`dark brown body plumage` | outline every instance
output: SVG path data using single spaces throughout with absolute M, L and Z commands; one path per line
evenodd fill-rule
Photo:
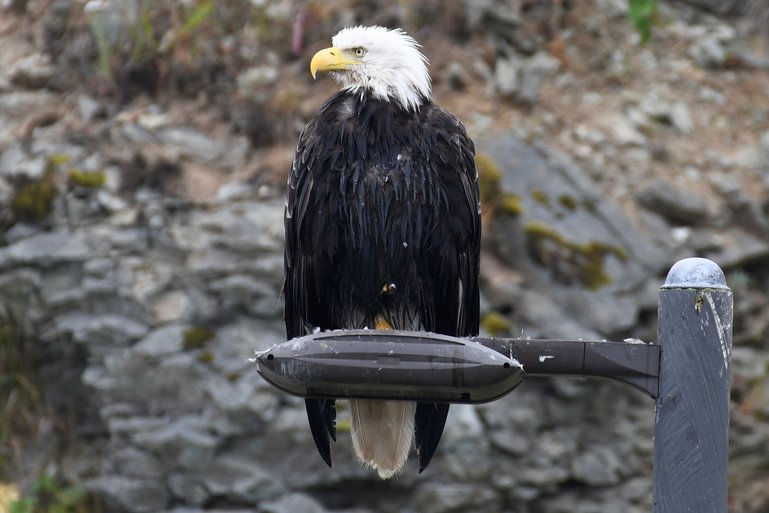
M 285 284 L 285 318 L 288 338 L 299 337 L 316 328 L 327 329 L 374 327 L 377 319 L 384 319 L 395 329 L 417 329 L 458 336 L 476 335 L 479 322 L 479 290 L 478 286 L 480 227 L 478 179 L 474 162 L 474 147 L 460 121 L 428 100 L 415 112 L 407 111 L 398 104 L 342 91 L 331 97 L 309 123 L 300 138 L 289 180 L 286 209 Z M 416 443 L 420 459 L 420 471 L 426 467 L 438 444 L 448 410 L 448 404 L 420 403 L 417 407 L 415 427 Z M 327 464 L 331 465 L 329 437 L 335 438 L 335 415 L 333 399 L 308 399 L 307 411 L 316 445 Z

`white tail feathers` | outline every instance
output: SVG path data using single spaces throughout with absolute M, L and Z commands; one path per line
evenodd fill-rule
M 416 403 L 404 401 L 376 400 L 350 400 L 351 422 L 351 431 L 354 450 L 357 456 L 365 465 L 375 468 L 382 479 L 387 479 L 401 472 L 408 457 L 412 442 L 416 409 Z

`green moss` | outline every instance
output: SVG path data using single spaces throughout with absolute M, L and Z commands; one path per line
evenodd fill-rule
M 336 424 L 336 428 L 337 432 L 350 432 L 351 428 L 351 420 L 348 418 L 343 418 L 345 419 L 341 419 L 337 420 Z
M 49 167 L 42 177 L 27 184 L 18 191 L 12 200 L 12 210 L 16 219 L 20 221 L 41 224 L 50 212 L 57 192 L 54 176 L 55 176 L 55 168 Z
M 512 217 L 518 217 L 524 213 L 524 207 L 521 198 L 517 194 L 504 192 L 501 196 L 501 203 L 500 201 L 501 210 L 506 214 Z
M 203 350 L 198 354 L 197 358 L 200 362 L 205 363 L 211 363 L 215 360 L 215 356 L 213 352 L 207 350 Z
M 576 199 L 572 196 L 565 194 L 563 194 L 558 197 L 558 203 L 563 207 L 567 209 L 572 211 L 576 209 L 578 205 Z
M 106 181 L 106 174 L 103 172 L 87 172 L 77 168 L 73 168 L 68 171 L 68 177 L 70 182 L 81 187 L 94 188 L 104 187 Z
M 66 513 L 77 513 L 91 511 L 99 511 L 103 509 L 96 498 L 79 485 L 61 481 L 51 473 L 46 473 L 33 482 L 26 494 L 18 500 L 11 502 L 6 511 L 17 513 L 35 513 L 39 512 Z
M 69 155 L 65 154 L 51 154 L 47 160 L 46 171 L 55 171 L 58 167 L 68 163 L 70 159 Z
M 549 198 L 545 192 L 538 188 L 534 188 L 530 190 L 531 196 L 535 201 L 545 206 L 550 206 L 550 202 Z
M 239 380 L 241 376 L 241 374 L 240 373 L 236 371 L 232 371 L 232 372 L 227 373 L 226 378 L 228 382 L 233 383 Z
M 509 334 L 510 330 L 510 323 L 503 315 L 498 312 L 493 311 L 484 315 L 481 321 L 481 325 L 487 333 L 488 333 L 492 336 L 503 336 Z
M 623 248 L 598 241 L 592 241 L 585 243 L 578 243 L 570 240 L 545 223 L 535 221 L 528 223 L 525 227 L 527 246 L 532 256 L 555 271 L 556 276 L 566 281 L 575 279 L 592 290 L 597 290 L 611 283 L 611 278 L 605 268 L 605 257 L 611 254 L 624 262 L 627 258 L 627 253 Z
M 184 331 L 183 336 L 184 337 L 183 344 L 185 350 L 189 350 L 202 348 L 205 344 L 215 336 L 215 332 L 209 328 L 204 326 L 195 326 L 197 327 L 192 327 Z
M 478 154 L 475 158 L 476 168 L 479 176 L 481 203 L 489 203 L 495 201 L 500 195 L 500 183 L 502 175 L 501 171 L 494 161 L 486 155 L 482 154 Z

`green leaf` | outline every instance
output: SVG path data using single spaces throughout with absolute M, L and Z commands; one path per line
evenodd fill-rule
M 656 12 L 657 4 L 656 0 L 629 0 L 629 10 L 628 14 L 631 23 L 639 33 L 641 37 L 641 44 L 646 44 L 650 38 L 652 26 L 653 18 Z
M 214 0 L 205 0 L 196 6 L 186 17 L 182 26 L 180 32 L 184 34 L 190 34 L 208 19 L 213 11 L 214 7 Z
M 33 513 L 34 509 L 35 503 L 33 499 L 28 497 L 24 497 L 19 500 L 12 502 L 9 507 L 9 513 Z

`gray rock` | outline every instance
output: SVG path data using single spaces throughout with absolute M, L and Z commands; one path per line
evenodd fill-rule
M 45 334 L 46 338 L 51 339 L 64 335 L 69 335 L 75 342 L 87 345 L 94 351 L 98 351 L 97 346 L 116 347 L 126 346 L 144 335 L 149 329 L 146 324 L 117 314 L 108 314 L 95 316 L 91 313 L 79 312 L 72 312 L 57 317 L 54 322 L 54 328 Z
M 237 88 L 240 95 L 245 98 L 254 98 L 258 100 L 267 100 L 267 94 L 271 92 L 269 87 L 277 81 L 278 77 L 278 70 L 273 66 L 263 65 L 249 68 L 241 72 L 236 78 Z
M 605 447 L 598 447 L 589 452 L 583 453 L 576 456 L 572 463 L 572 474 L 575 480 L 582 482 L 590 486 L 604 486 L 615 485 L 621 481 L 621 475 L 622 463 L 617 454 L 612 449 Z
M 235 143 L 219 141 L 197 130 L 186 127 L 168 127 L 156 132 L 161 142 L 178 150 L 183 155 L 190 156 L 219 167 L 228 168 L 243 162 L 249 149 L 248 141 L 244 138 L 238 138 Z
M 179 325 L 165 325 L 153 330 L 132 347 L 132 351 L 138 354 L 152 357 L 156 357 L 181 352 L 184 348 L 184 342 L 186 327 Z
M 207 432 L 206 425 L 202 418 L 186 416 L 177 418 L 168 424 L 152 431 L 135 433 L 132 438 L 139 445 L 155 454 L 163 462 L 172 467 L 179 467 L 190 470 L 202 469 L 210 465 L 214 458 L 215 451 L 221 441 Z
M 538 101 L 541 87 L 545 80 L 559 69 L 560 65 L 559 61 L 545 52 L 539 52 L 530 58 L 523 60 L 517 57 L 504 58 L 497 59 L 495 69 L 495 84 L 500 95 L 509 99 L 532 105 Z
M 603 338 L 597 330 L 585 326 L 570 316 L 563 307 L 557 304 L 551 294 L 545 294 L 536 290 L 526 289 L 515 304 L 520 309 L 518 313 L 521 319 L 529 326 L 535 326 L 543 331 L 535 333 L 528 333 L 529 336 L 549 337 L 566 339 L 575 337 L 590 340 L 599 340 Z M 598 315 L 604 315 L 601 311 Z M 557 318 L 557 322 L 552 321 Z
M 232 454 L 228 454 L 218 459 L 197 475 L 210 494 L 221 497 L 226 497 L 234 501 L 250 503 L 261 503 L 275 499 L 287 493 L 287 487 L 275 476 L 261 467 L 255 461 L 247 461 Z M 285 497 L 278 500 L 293 502 L 291 498 Z M 304 507 L 293 511 L 305 511 Z M 297 502 L 295 506 L 301 506 Z
M 422 513 L 444 513 L 466 511 L 471 508 L 479 510 L 492 511 L 497 511 L 500 505 L 500 500 L 496 493 L 491 489 L 479 484 L 450 484 L 428 483 L 419 488 L 414 498 L 414 508 Z
M 279 293 L 275 286 L 267 284 L 248 275 L 237 274 L 211 283 L 210 287 L 219 297 L 219 309 L 225 311 L 248 312 L 263 318 L 274 318 L 282 312 L 283 305 L 280 300 Z
M 671 108 L 670 115 L 671 121 L 674 127 L 684 134 L 689 134 L 694 130 L 694 125 L 688 108 L 686 104 L 680 101 L 674 103 Z
M 688 50 L 688 55 L 699 65 L 704 68 L 714 69 L 722 67 L 726 60 L 726 51 L 722 43 L 717 37 L 711 35 L 707 35 L 694 41 L 690 46 Z
M 33 180 L 41 178 L 46 171 L 47 160 L 43 157 L 35 157 L 29 154 L 20 146 L 15 146 L 9 148 L 2 152 L 0 159 L 0 175 L 8 177 L 24 177 L 28 179 Z
M 149 432 L 161 429 L 168 424 L 168 419 L 160 417 L 149 417 L 139 415 L 136 410 L 126 405 L 113 405 L 101 409 L 107 413 L 102 416 L 107 419 L 110 433 L 114 436 L 128 436 L 137 433 Z
M 84 482 L 85 488 L 106 500 L 107 505 L 112 505 L 110 509 L 140 513 L 153 513 L 164 509 L 168 506 L 170 497 L 163 483 L 150 479 L 146 480 L 134 478 L 129 478 L 118 475 L 106 475 Z
M 621 0 L 597 0 L 596 5 L 600 7 L 601 12 L 607 13 L 610 17 L 617 18 L 626 16 L 628 12 L 628 3 Z
M 610 124 L 614 141 L 621 146 L 642 146 L 646 144 L 647 140 L 646 136 L 637 130 L 629 121 L 622 117 L 618 117 Z
M 707 201 L 692 190 L 684 190 L 666 181 L 656 180 L 637 193 L 636 197 L 642 206 L 662 216 L 673 223 L 679 223 L 687 225 L 699 225 L 708 223 L 712 215 Z
M 128 202 L 122 198 L 101 188 L 96 194 L 96 198 L 100 206 L 110 213 L 117 213 L 124 212 L 128 207 Z
M 283 323 L 277 317 L 270 321 L 260 320 L 247 317 L 239 317 L 236 321 L 220 328 L 217 332 L 217 337 L 222 343 L 211 349 L 215 352 L 216 357 L 213 364 L 224 372 L 234 372 L 249 368 L 253 368 L 252 364 L 246 364 L 246 359 L 252 357 L 255 351 L 261 351 L 269 348 L 275 344 L 284 342 L 286 337 Z M 264 382 L 260 379 L 258 383 Z
M 85 260 L 90 254 L 89 238 L 85 234 L 77 232 L 72 233 L 64 229 L 48 233 L 39 234 L 27 239 L 22 240 L 4 248 L 0 249 L 0 270 L 16 265 L 27 265 L 46 266 L 58 263 L 75 262 Z
M 769 219 L 760 205 L 745 192 L 739 182 L 731 175 L 723 173 L 709 173 L 708 178 L 711 184 L 716 188 L 723 199 L 729 212 L 736 223 L 740 225 L 742 229 L 760 238 L 769 238 Z
M 530 447 L 530 441 L 527 436 L 514 432 L 511 430 L 501 430 L 499 431 L 494 431 L 491 435 L 491 442 L 495 449 L 514 456 L 523 456 Z
M 55 69 L 47 55 L 35 53 L 26 56 L 18 60 L 11 66 L 10 75 L 10 79 L 12 83 L 18 86 L 31 89 L 41 88 L 46 86 L 55 73 Z
M 453 61 L 448 64 L 445 71 L 446 79 L 449 84 L 454 90 L 459 91 L 464 90 L 468 82 L 467 72 L 464 66 L 458 62 Z
M 292 493 L 277 500 L 264 503 L 260 505 L 260 509 L 265 513 L 294 513 L 298 512 L 307 513 L 325 513 L 327 510 L 318 502 L 308 495 L 301 493 Z
M 210 421 L 212 431 L 220 435 L 229 436 L 240 436 L 249 433 L 259 426 L 265 427 L 277 417 L 280 406 L 279 400 L 273 390 L 263 390 L 262 380 L 252 372 L 242 371 L 235 380 L 231 372 L 226 379 L 220 379 L 208 383 L 208 392 L 211 404 L 216 409 L 212 411 Z
M 78 97 L 78 110 L 81 117 L 86 121 L 92 121 L 97 118 L 102 116 L 106 113 L 104 106 L 95 99 L 85 94 L 80 94 Z
M 732 349 L 733 374 L 744 380 L 761 380 L 766 377 L 769 366 L 769 355 L 750 347 L 736 346 Z
M 686 0 L 686 3 L 707 11 L 719 14 L 727 14 L 744 13 L 748 7 L 749 2 L 746 2 L 742 0 Z
M 475 30 L 481 23 L 486 22 L 501 30 L 509 31 L 513 31 L 522 25 L 522 21 L 515 8 L 504 2 L 500 2 L 492 0 L 474 0 L 464 2 L 465 14 L 467 18 L 466 23 L 470 30 Z
M 183 291 L 177 290 L 172 290 L 164 293 L 156 300 L 153 309 L 155 321 L 159 323 L 177 322 L 194 319 L 194 311 L 193 302 L 190 296 Z
M 171 127 L 161 130 L 157 135 L 163 143 L 180 149 L 185 153 L 198 158 L 211 162 L 215 161 L 220 158 L 226 150 L 224 145 L 205 134 L 194 129 L 185 127 Z
M 61 100 L 59 95 L 43 90 L 37 91 L 11 91 L 0 95 L 0 116 L 4 116 L 12 119 L 23 119 L 31 112 L 39 111 L 43 109 L 55 107 L 60 104 Z
M 49 314 L 46 309 L 40 294 L 44 281 L 42 274 L 39 270 L 27 268 L 22 268 L 0 273 L 0 315 L 12 314 L 14 319 L 21 324 L 22 328 L 29 332 L 42 321 L 47 320 Z
M 198 353 L 188 352 L 163 356 L 160 360 L 128 350 L 115 352 L 104 356 L 104 375 L 99 381 L 103 393 L 111 402 L 133 404 L 138 411 L 152 416 L 165 415 L 176 417 L 186 414 L 199 414 L 205 404 L 206 394 L 206 381 L 211 373 L 201 360 Z M 137 381 L 136 376 L 142 376 L 141 380 Z
M 241 201 L 248 198 L 254 194 L 254 187 L 241 181 L 236 181 L 227 183 L 221 186 L 217 192 L 216 197 L 217 201 L 224 203 L 227 203 L 235 201 Z
M 201 480 L 196 478 L 185 472 L 172 472 L 167 478 L 168 487 L 175 498 L 186 504 L 202 506 L 212 497 Z
M 540 51 L 525 62 L 522 69 L 519 99 L 525 103 L 533 105 L 537 103 L 540 90 L 546 79 L 556 72 L 560 67 L 560 61 L 547 52 Z
M 484 427 L 476 410 L 473 406 L 459 404 L 454 406 L 450 409 L 449 414 L 442 439 L 447 440 L 449 444 L 455 441 L 459 441 L 466 437 L 473 438 L 482 437 L 485 432 Z
M 126 36 L 131 27 L 138 22 L 137 18 L 138 8 L 135 0 L 122 1 L 110 0 L 92 0 L 87 2 L 83 8 L 84 13 L 92 31 L 97 38 L 102 38 L 112 47 L 118 44 L 122 38 Z
M 703 253 L 704 256 L 719 263 L 721 267 L 726 269 L 743 266 L 753 262 L 760 261 L 769 257 L 769 241 L 764 238 L 760 238 L 739 228 L 731 227 L 724 231 L 719 231 L 718 236 L 720 240 L 720 246 Z
M 132 446 L 126 446 L 124 447 L 118 447 L 112 454 L 109 462 L 111 466 L 110 473 L 116 473 L 123 476 L 140 479 L 145 479 L 162 480 L 166 470 L 165 466 L 154 456 L 148 452 L 140 450 Z M 110 429 L 112 433 L 116 434 L 120 431 Z
M 596 185 L 590 177 L 571 160 L 543 145 L 534 148 L 510 136 L 501 136 L 487 142 L 478 142 L 478 155 L 492 159 L 501 175 L 499 186 L 503 194 L 515 195 L 521 206 L 519 215 L 511 216 L 500 213 L 493 221 L 488 240 L 500 259 L 509 263 L 526 277 L 524 297 L 515 300 L 516 315 L 526 320 L 527 325 L 548 330 L 535 336 L 602 338 L 597 334 L 620 332 L 631 326 L 638 310 L 637 297 L 633 290 L 647 281 L 649 269 L 656 269 L 664 260 L 664 255 L 633 223 L 619 206 L 596 197 Z M 588 248 L 604 248 L 605 252 L 593 256 L 596 267 L 585 267 Z M 516 294 L 512 287 L 507 293 Z
M 239 509 L 227 507 L 221 509 L 213 508 L 208 508 L 202 509 L 191 507 L 177 507 L 173 509 L 165 512 L 166 513 L 254 513 L 254 509 L 250 508 Z

